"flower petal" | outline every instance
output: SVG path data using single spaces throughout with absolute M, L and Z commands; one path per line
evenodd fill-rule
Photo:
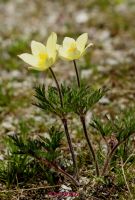
M 44 45 L 41 43 L 36 41 L 32 41 L 31 44 L 31 48 L 33 56 L 34 55 L 38 55 L 40 53 L 45 53 L 46 52 L 46 48 L 45 45 Z
M 56 48 L 59 52 L 59 50 L 61 46 L 62 45 L 56 44 Z
M 62 47 L 60 47 L 59 50 L 59 57 L 64 60 L 69 60 L 69 57 L 68 59 L 66 50 Z
M 63 41 L 63 47 L 68 48 L 73 44 L 75 44 L 76 43 L 74 39 L 69 37 L 65 37 Z
M 51 57 L 55 57 L 56 55 L 56 47 L 57 37 L 56 33 L 52 32 L 47 41 L 46 48 L 47 48 L 47 52 L 50 58 Z
M 81 53 L 81 57 L 85 55 L 86 53 L 86 51 L 89 47 L 93 46 L 93 43 L 89 43 Z
M 49 68 L 48 66 L 46 67 L 30 67 L 27 69 L 31 69 L 39 71 L 44 71 Z
M 36 67 L 38 63 L 38 59 L 34 56 L 32 54 L 24 53 L 17 56 L 20 58 L 25 62 L 29 64 L 34 67 Z
M 70 61 L 80 58 L 81 54 L 76 48 L 76 51 L 74 52 L 70 52 L 64 48 L 62 46 L 59 50 L 59 55 L 61 58 L 61 59 Z
M 38 71 L 44 71 L 48 69 L 53 63 L 53 59 L 52 58 L 48 59 L 44 62 L 40 63 L 39 64 L 39 61 L 36 67 L 29 67 L 29 69 L 37 70 Z
M 77 42 L 77 46 L 78 50 L 83 51 L 85 47 L 88 40 L 88 34 L 86 33 L 84 33 L 78 37 L 76 41 Z
M 89 43 L 85 48 L 85 50 L 90 47 L 94 45 L 93 43 Z

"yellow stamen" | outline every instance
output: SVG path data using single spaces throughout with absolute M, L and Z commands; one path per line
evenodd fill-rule
M 69 48 L 68 47 L 68 52 L 74 52 L 76 49 L 76 44 L 74 43 L 73 42 Z
M 39 53 L 38 57 L 39 59 L 39 65 L 43 65 L 47 59 L 48 57 L 48 55 L 44 53 Z
M 39 53 L 39 55 L 38 55 L 40 60 L 46 60 L 48 56 L 47 54 L 43 53 Z

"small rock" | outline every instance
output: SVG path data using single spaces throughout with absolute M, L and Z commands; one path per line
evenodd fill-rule
M 8 130 L 14 130 L 14 127 L 11 123 L 7 122 L 3 122 L 2 125 L 2 127 Z
M 81 74 L 81 78 L 89 78 L 92 74 L 92 70 L 90 69 L 86 70 L 82 70 Z
M 99 102 L 99 103 L 104 104 L 109 104 L 110 102 L 110 100 L 106 97 L 102 97 Z
M 76 13 L 75 14 L 75 19 L 76 23 L 86 23 L 88 20 L 88 15 L 86 11 L 84 10 L 82 10 Z
M 3 155 L 0 155 L 0 160 L 4 160 L 4 159 Z

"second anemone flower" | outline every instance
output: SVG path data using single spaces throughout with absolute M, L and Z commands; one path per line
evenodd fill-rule
M 59 55 L 62 59 L 71 61 L 74 60 L 78 59 L 84 55 L 86 51 L 87 48 L 93 45 L 92 43 L 91 43 L 86 46 L 88 39 L 88 34 L 86 33 L 84 33 L 78 37 L 77 40 L 72 39 L 74 38 L 66 37 L 64 38 L 62 46 L 59 47 Z
M 47 41 L 46 46 L 39 42 L 33 41 L 31 43 L 31 48 L 32 54 L 26 53 L 25 53 L 18 55 L 22 60 L 30 65 L 31 65 L 30 69 L 34 69 L 39 71 L 43 71 L 47 69 L 55 63 L 57 56 L 57 46 L 56 41 L 57 43 L 57 37 L 56 33 L 52 32 Z

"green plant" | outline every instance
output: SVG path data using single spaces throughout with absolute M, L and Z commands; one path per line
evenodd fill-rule
M 46 138 L 42 136 L 39 136 L 39 140 L 35 139 L 35 140 L 30 138 L 29 135 L 30 128 L 28 123 L 24 121 L 21 120 L 19 124 L 19 133 L 20 134 L 10 135 L 4 138 L 4 142 L 8 153 L 4 156 L 3 160 L 0 160 L 0 181 L 5 184 L 8 188 L 12 186 L 19 186 L 23 185 L 28 182 L 33 181 L 37 179 L 37 177 L 43 177 L 40 179 L 46 179 L 51 185 L 56 184 L 56 178 L 57 174 L 56 172 L 51 170 L 50 168 L 50 164 L 45 165 L 44 163 L 38 161 L 40 161 L 40 157 L 45 158 L 46 158 L 48 162 L 54 162 L 60 155 L 60 151 L 59 147 L 61 146 L 61 141 L 63 137 L 63 133 L 58 130 L 55 130 L 53 126 L 49 131 L 49 138 Z M 58 166 L 55 163 L 56 167 Z
M 11 154 L 13 155 L 7 155 L 4 161 L 0 161 L 0 178 L 1 182 L 3 182 L 8 188 L 12 185 L 16 185 L 18 186 L 25 183 L 29 180 L 34 176 L 35 176 L 36 168 L 37 167 L 35 162 L 30 157 L 22 155 L 17 155 Z
M 9 101 L 10 103 L 13 95 L 13 93 L 12 89 L 5 89 L 4 85 L 2 84 L 0 84 L 0 108 L 1 108 L 9 106 Z
M 51 70 L 52 75 L 54 78 L 57 88 L 53 87 L 49 87 L 47 92 L 45 89 L 45 88 L 44 84 L 41 88 L 41 86 L 35 88 L 35 93 L 36 91 L 35 97 L 37 98 L 38 102 L 33 104 L 46 112 L 50 112 L 56 114 L 61 120 L 63 124 L 69 147 L 71 154 L 73 162 L 74 169 L 74 173 L 78 180 L 78 172 L 76 160 L 73 147 L 68 128 L 67 119 L 67 115 L 69 110 L 70 111 L 69 101 L 70 97 L 68 91 L 69 88 L 67 88 L 63 86 L 60 87 L 54 73 L 53 72 L 51 68 L 50 72 Z
M 98 163 L 95 151 L 92 144 L 90 137 L 88 134 L 86 124 L 86 115 L 89 109 L 91 109 L 104 95 L 106 91 L 106 89 L 105 88 L 97 90 L 93 90 L 93 89 L 87 86 L 83 86 L 80 80 L 79 73 L 77 67 L 76 62 L 77 61 L 73 60 L 74 67 L 76 75 L 77 82 L 78 88 L 73 89 L 71 93 L 70 98 L 71 99 L 69 104 L 72 105 L 72 111 L 74 111 L 79 117 L 82 124 L 84 134 L 89 147 L 91 153 L 95 164 L 96 171 L 96 175 L 98 176 L 100 175 Z
M 13 153 L 16 155 L 22 155 L 29 156 L 40 163 L 48 169 L 51 167 L 53 169 L 57 172 L 62 174 L 72 181 L 73 181 L 73 183 L 77 185 L 77 183 L 72 176 L 71 176 L 58 165 L 57 160 L 60 155 L 60 151 L 59 148 L 61 145 L 61 141 L 63 137 L 63 132 L 59 131 L 53 127 L 49 130 L 49 138 L 46 138 L 42 136 L 39 136 L 39 139 L 35 139 L 27 138 L 28 139 L 24 141 L 24 139 L 20 136 L 19 135 L 15 135 L 9 136 L 9 137 L 16 148 Z
M 116 117 L 116 118 L 112 120 L 107 118 L 107 121 L 102 122 L 100 119 L 96 118 L 94 118 L 92 123 L 89 124 L 96 129 L 101 135 L 106 144 L 107 148 L 107 154 L 105 155 L 105 159 L 101 175 L 104 176 L 108 173 L 108 169 L 112 161 L 114 155 L 116 155 L 116 151 L 118 151 L 120 147 L 121 146 L 127 141 L 129 140 L 130 136 L 132 136 L 134 134 L 135 130 L 135 112 L 134 108 L 128 110 L 123 112 L 122 116 Z M 119 153 L 117 158 L 120 158 L 120 156 L 126 157 L 125 156 L 122 152 L 119 151 L 118 153 Z M 119 154 L 121 153 L 121 155 Z M 116 157 L 115 158 L 116 160 Z
M 49 86 L 47 89 L 44 85 L 40 85 L 35 88 L 35 96 L 36 100 L 34 105 L 41 109 L 46 113 L 53 113 L 59 117 L 63 125 L 64 130 L 67 140 L 73 162 L 73 166 L 74 176 L 72 176 L 64 170 L 58 165 L 57 160 L 59 153 L 57 150 L 57 142 L 61 140 L 61 137 L 59 138 L 60 131 L 56 131 L 54 127 L 50 130 L 51 134 L 50 139 L 39 137 L 39 139 L 33 140 L 29 138 L 24 142 L 18 135 L 10 137 L 14 141 L 14 145 L 18 147 L 19 151 L 15 153 L 28 155 L 32 157 L 40 163 L 46 166 L 54 169 L 58 172 L 62 174 L 72 181 L 75 185 L 79 186 L 78 180 L 79 180 L 78 170 L 76 158 L 68 127 L 68 122 L 69 116 L 74 113 L 78 115 L 80 119 L 85 137 L 92 156 L 95 167 L 97 177 L 102 176 L 101 179 L 104 177 L 104 181 L 105 180 L 110 168 L 117 159 L 118 151 L 124 155 L 127 150 L 124 145 L 124 150 L 119 151 L 119 147 L 126 144 L 126 142 L 135 131 L 135 117 L 134 112 L 129 111 L 123 115 L 125 117 L 121 118 L 116 117 L 115 120 L 107 120 L 107 122 L 100 120 L 95 118 L 91 124 L 101 135 L 106 144 L 107 148 L 107 153 L 103 155 L 99 148 L 97 152 L 93 146 L 93 142 L 88 131 L 86 124 L 86 115 L 89 110 L 104 96 L 107 90 L 105 87 L 99 89 L 95 89 L 84 84 L 80 79 L 79 72 L 76 64 L 76 60 L 83 56 L 85 52 L 88 47 L 92 46 L 92 42 L 87 46 L 88 34 L 86 33 L 80 35 L 76 40 L 72 38 L 66 37 L 64 39 L 62 45 L 57 45 L 57 37 L 56 33 L 52 33 L 49 37 L 47 41 L 46 46 L 39 42 L 33 41 L 31 43 L 31 47 L 32 53 L 30 54 L 26 53 L 19 55 L 20 58 L 30 65 L 32 69 L 40 71 L 49 70 L 55 82 L 56 87 Z M 60 85 L 53 70 L 51 66 L 56 62 L 57 55 L 61 58 L 68 61 L 73 61 L 75 71 L 76 75 L 77 84 L 74 83 L 70 85 Z M 100 165 L 104 162 L 102 171 L 100 171 Z M 99 160 L 99 155 L 97 155 L 100 151 L 101 158 Z M 105 0 L 101 3 L 105 4 Z M 114 156 L 117 158 L 113 160 Z M 109 5 L 111 3 L 108 1 Z M 54 138 L 52 137 L 54 133 Z
M 23 184 L 29 181 L 30 179 L 35 177 L 37 173 L 37 170 L 39 170 L 39 166 L 38 163 L 35 162 L 33 158 L 29 157 L 31 156 L 15 154 L 15 152 L 19 150 L 17 146 L 16 146 L 11 138 L 15 136 L 6 136 L 4 139 L 5 146 L 7 149 L 7 153 L 8 154 L 4 155 L 4 159 L 0 161 L 0 179 L 9 189 L 9 187 L 14 185 L 18 186 Z M 22 142 L 25 143 L 28 137 L 28 132 L 26 124 L 25 125 L 20 122 L 20 137 L 22 138 Z

